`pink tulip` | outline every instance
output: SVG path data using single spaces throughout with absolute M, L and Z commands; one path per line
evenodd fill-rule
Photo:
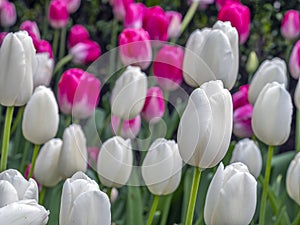
M 299 79 L 300 73 L 300 40 L 298 41 L 297 41 L 293 48 L 292 52 L 290 56 L 289 63 L 289 68 L 291 75 L 294 79 Z
M 248 97 L 249 84 L 244 85 L 240 86 L 239 91 L 238 91 L 232 95 L 233 105 L 233 110 L 237 109 L 238 108 L 247 104 L 249 104 Z
M 122 62 L 124 66 L 131 65 L 138 66 L 142 68 L 142 69 L 146 69 L 150 64 L 152 59 L 152 52 L 149 34 L 145 30 L 141 29 L 127 28 L 122 31 L 122 32 L 119 36 L 119 41 L 120 57 Z
M 294 10 L 288 10 L 285 14 L 282 20 L 281 27 L 281 33 L 283 37 L 289 40 L 292 40 L 298 37 L 300 33 L 300 16 L 298 11 Z
M 235 136 L 242 138 L 247 137 L 251 137 L 253 134 L 251 123 L 253 108 L 254 107 L 250 104 L 246 104 L 246 105 L 240 107 L 235 110 L 233 114 L 233 132 Z
M 73 58 L 72 57 L 72 61 L 76 64 L 85 64 L 93 62 L 101 55 L 101 49 L 98 43 L 94 41 L 88 39 L 78 43 L 69 50 L 69 54 L 71 54 Z
M 6 1 L 4 1 L 0 9 L 0 20 L 1 26 L 5 27 L 9 27 L 15 24 L 16 22 L 17 16 L 15 7 L 14 3 Z
M 240 0 L 216 0 L 216 5 L 219 10 L 225 5 L 228 4 L 236 3 L 240 3 Z
M 172 91 L 178 88 L 182 82 L 183 76 L 182 66 L 183 64 L 184 52 L 183 48 L 182 48 L 178 46 L 164 45 L 158 52 L 154 60 L 153 65 L 153 71 L 154 77 L 158 85 L 163 89 L 168 91 Z
M 136 137 L 140 130 L 141 126 L 141 119 L 140 115 L 137 115 L 137 116 L 129 120 L 124 120 L 122 126 L 121 131 L 119 135 L 124 138 L 126 139 L 128 138 L 133 139 Z M 120 121 L 120 120 L 117 116 L 113 115 L 112 114 L 111 120 L 111 124 L 112 132 L 115 134 L 117 134 Z
M 84 26 L 78 24 L 73 26 L 72 27 L 69 32 L 68 39 L 68 47 L 70 48 L 74 46 L 80 42 L 85 41 L 83 40 L 88 40 L 89 38 L 90 37 L 88 32 Z
M 123 21 L 125 17 L 126 13 L 127 6 L 129 6 L 129 4 L 133 3 L 133 0 L 109 0 L 109 1 L 113 8 L 113 11 L 115 18 L 121 21 Z
M 167 41 L 168 37 L 168 31 L 169 21 L 163 9 L 159 6 L 155 6 L 146 9 L 144 14 L 143 21 L 143 28 L 149 33 L 151 40 L 154 40 Z
M 60 109 L 63 113 L 68 114 L 72 114 L 75 118 L 82 119 L 86 118 L 92 115 L 98 103 L 99 99 L 100 89 L 101 85 L 100 81 L 91 74 L 86 72 L 81 69 L 76 68 L 72 68 L 64 72 L 58 84 L 58 101 Z
M 250 30 L 250 11 L 248 7 L 239 3 L 234 3 L 230 4 L 227 4 L 223 6 L 219 12 L 218 17 L 219 20 L 224 21 L 230 21 L 232 26 L 236 28 L 238 32 L 239 36 L 239 43 L 241 44 L 245 43 L 248 38 Z
M 148 122 L 152 121 L 153 122 L 159 121 L 160 117 L 161 119 L 165 111 L 165 105 L 164 98 L 162 90 L 158 87 L 152 87 L 147 90 L 146 98 L 144 106 L 142 110 L 142 117 Z
M 143 22 L 143 18 L 144 12 L 146 8 L 144 4 L 140 3 L 131 3 L 127 8 L 125 17 L 124 22 L 125 29 L 126 28 L 134 28 L 139 29 L 137 28 L 142 28 Z
M 3 40 L 6 36 L 8 33 L 6 32 L 0 32 L 0 47 L 1 47 Z
M 69 18 L 69 15 L 66 4 L 64 1 L 60 0 L 52 0 L 50 3 L 48 11 L 48 19 L 51 26 L 56 29 L 63 28 L 66 26 Z
M 50 43 L 48 41 L 44 40 L 40 39 L 42 40 L 36 40 L 34 41 L 34 45 L 36 49 L 36 53 L 48 53 L 50 58 L 53 58 L 53 54 L 52 47 Z
M 167 11 L 165 14 L 168 19 L 169 23 L 168 30 L 168 38 L 177 38 L 179 36 L 180 32 L 182 17 L 181 13 L 174 11 Z
M 75 12 L 79 9 L 81 2 L 81 0 L 63 0 L 65 3 L 67 7 L 68 12 L 71 14 Z
M 20 26 L 20 30 L 26 30 L 29 35 L 30 37 L 31 35 L 32 39 L 35 39 L 40 40 L 40 32 L 38 27 L 35 21 L 33 21 L 27 20 L 23 22 Z
M 88 159 L 88 166 L 91 168 L 96 168 L 97 158 L 98 160 L 99 148 L 97 147 L 87 147 Z

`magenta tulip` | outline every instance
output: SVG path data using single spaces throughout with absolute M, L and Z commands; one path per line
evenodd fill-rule
M 119 35 L 119 39 L 120 57 L 122 62 L 124 66 L 132 65 L 142 67 L 140 68 L 145 69 L 150 65 L 152 58 L 152 52 L 149 34 L 145 30 L 141 29 L 128 28 L 123 30 L 123 32 Z
M 241 1 L 239 0 L 216 0 L 216 5 L 219 10 L 225 5 L 227 4 L 231 4 L 237 2 L 238 3 Z
M 219 20 L 224 21 L 230 21 L 232 26 L 236 28 L 238 32 L 239 36 L 239 43 L 241 44 L 245 43 L 248 38 L 250 30 L 250 11 L 248 7 L 239 3 L 234 3 L 230 4 L 227 4 L 223 6 L 219 12 L 218 17 Z
M 6 1 L 3 1 L 0 10 L 0 20 L 1 26 L 5 27 L 9 27 L 15 24 L 16 22 L 17 16 L 15 7 L 14 3 Z
M 50 58 L 53 58 L 53 53 L 51 44 L 48 41 L 44 40 L 36 40 L 34 43 L 34 45 L 36 49 L 36 53 L 48 53 Z
M 146 8 L 144 4 L 140 3 L 132 3 L 127 7 L 124 23 L 125 28 L 134 28 L 139 29 L 137 28 L 142 28 L 144 11 Z
M 70 14 L 75 12 L 79 9 L 81 2 L 81 0 L 63 0 L 65 3 L 67 7 L 67 9 Z
M 100 81 L 91 74 L 86 72 L 81 69 L 76 68 L 72 68 L 64 72 L 58 84 L 58 101 L 60 109 L 63 113 L 68 114 L 72 114 L 75 118 L 82 119 L 86 118 L 92 115 L 98 103 L 99 99 L 100 89 L 101 85 Z
M 73 58 L 72 57 L 72 61 L 76 64 L 85 64 L 93 62 L 101 55 L 101 49 L 98 43 L 94 41 L 88 39 L 78 43 L 69 50 L 69 54 L 71 54 Z
M 20 26 L 20 30 L 26 30 L 29 35 L 30 37 L 31 35 L 32 39 L 35 39 L 40 40 L 40 32 L 36 22 L 34 21 L 27 20 L 23 22 Z
M 299 79 L 300 73 L 300 40 L 298 41 L 297 41 L 293 48 L 292 52 L 290 56 L 289 63 L 289 68 L 291 75 L 294 79 Z
M 48 20 L 51 26 L 56 29 L 65 27 L 67 24 L 69 18 L 69 14 L 67 8 L 67 6 L 65 2 L 61 0 L 52 0 L 50 3 L 48 11 Z
M 298 37 L 300 33 L 300 15 L 298 11 L 294 10 L 288 10 L 285 14 L 282 20 L 281 27 L 281 33 L 283 37 L 289 40 L 292 40 Z
M 69 32 L 68 39 L 67 43 L 69 48 L 70 48 L 74 46 L 80 42 L 84 41 L 89 39 L 89 34 L 86 28 L 82 25 L 77 24 L 73 26 L 72 27 Z
M 168 30 L 168 38 L 177 38 L 179 36 L 180 32 L 182 17 L 181 13 L 174 11 L 167 11 L 165 14 L 168 19 L 169 23 Z
M 134 139 L 137 135 L 139 132 L 141 128 L 141 119 L 140 115 L 137 115 L 137 116 L 131 119 L 127 120 L 123 120 L 123 123 L 120 132 L 119 136 L 123 137 L 125 139 L 129 138 L 130 139 Z M 112 132 L 117 135 L 120 120 L 117 116 L 113 115 L 112 114 L 111 120 L 111 124 Z
M 251 122 L 252 117 L 253 107 L 251 104 L 247 104 L 245 105 L 240 107 L 235 110 L 233 114 L 233 133 L 238 137 L 242 138 L 246 137 L 250 137 L 254 134 L 253 133 Z
M 249 104 L 248 97 L 249 84 L 244 85 L 240 86 L 239 91 L 235 92 L 232 96 L 233 104 L 233 110 L 237 109 L 238 108 L 247 104 Z
M 176 46 L 166 45 L 160 49 L 155 58 L 153 64 L 153 71 L 154 77 L 158 85 L 163 89 L 168 91 L 172 91 L 178 88 L 182 82 L 183 78 L 183 73 L 182 69 L 184 54 L 184 50 L 180 46 Z
M 134 2 L 132 1 L 134 0 L 109 0 L 109 1 L 113 8 L 113 11 L 115 18 L 121 21 L 123 21 L 125 17 L 126 13 L 127 6 Z
M 2 43 L 4 39 L 8 33 L 6 32 L 0 32 L 0 48 L 2 44 Z

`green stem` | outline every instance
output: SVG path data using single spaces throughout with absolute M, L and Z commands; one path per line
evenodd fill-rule
M 185 225 L 192 225 L 194 212 L 196 200 L 197 198 L 197 194 L 200 181 L 201 176 L 201 172 L 200 168 L 196 167 L 194 167 L 194 174 L 191 191 L 188 207 L 187 215 L 185 223 Z
M 66 64 L 70 62 L 72 59 L 72 55 L 69 54 L 59 60 L 54 69 L 53 74 L 54 75 Z
M 170 208 L 173 195 L 173 194 L 174 193 L 170 194 L 164 199 L 164 203 L 163 203 L 164 205 L 162 209 L 162 215 L 160 223 L 160 225 L 164 225 L 167 224 L 167 221 L 169 213 Z
M 53 53 L 54 59 L 56 58 L 58 45 L 59 37 L 59 29 L 55 29 L 54 32 L 53 43 L 52 47 L 53 45 Z
M 11 133 L 12 135 L 15 131 L 18 125 L 22 118 L 25 107 L 26 106 L 23 106 L 19 108 L 16 118 L 15 118 L 11 129 Z
M 13 115 L 14 107 L 12 106 L 8 106 L 10 107 L 7 107 L 5 119 L 4 130 L 3 135 L 2 146 L 1 157 L 0 172 L 6 170 L 7 165 L 8 151 L 10 136 L 11 124 Z
M 180 33 L 183 33 L 186 28 L 189 24 L 193 17 L 198 7 L 199 3 L 199 1 L 193 1 L 193 2 L 184 18 L 182 24 L 181 23 Z
M 296 151 L 299 152 L 300 152 L 300 110 L 298 109 L 297 108 L 296 121 Z
M 26 140 L 23 148 L 23 152 L 21 162 L 19 169 L 20 172 L 21 170 L 23 174 L 24 172 L 24 170 L 26 165 L 25 161 L 26 162 L 27 157 L 30 145 L 31 144 L 27 141 Z
M 112 31 L 110 47 L 109 46 L 109 50 L 114 50 L 112 51 L 111 51 L 109 59 L 109 75 L 113 75 L 111 74 L 115 71 L 116 59 L 115 61 L 116 55 L 116 51 L 113 49 L 115 48 L 117 43 L 118 27 L 118 21 L 117 19 L 113 19 Z
M 108 187 L 106 193 L 109 199 L 111 198 L 112 187 Z
M 63 28 L 62 28 L 60 36 L 60 41 L 59 54 L 59 58 L 58 58 L 59 60 L 63 58 L 65 51 L 66 35 L 66 26 Z
M 159 197 L 158 195 L 154 195 L 154 199 L 152 205 L 149 215 L 147 222 L 147 224 L 145 225 L 151 225 L 154 217 L 154 215 L 156 211 L 157 206 L 159 201 Z
M 35 144 L 33 153 L 32 157 L 30 170 L 29 174 L 28 179 L 32 177 L 35 165 L 36 160 L 39 152 L 40 145 L 36 144 Z
M 42 186 L 42 188 L 40 192 L 39 203 L 41 205 L 43 205 L 46 192 L 46 187 L 44 186 Z
M 120 119 L 116 134 L 116 136 L 120 136 L 123 124 L 124 120 L 122 119 Z
M 42 39 L 46 39 L 46 35 L 48 31 L 48 12 L 49 4 L 48 0 L 45 0 L 45 5 L 44 3 L 45 8 L 44 15 L 45 15 L 43 19 L 43 23 L 42 34 Z
M 269 182 L 271 170 L 271 165 L 273 152 L 274 148 L 273 146 L 269 146 L 268 151 L 267 162 L 265 172 L 265 176 L 263 186 L 263 191 L 261 200 L 260 211 L 259 221 L 259 225 L 264 225 L 265 223 L 265 215 L 267 199 L 268 189 Z

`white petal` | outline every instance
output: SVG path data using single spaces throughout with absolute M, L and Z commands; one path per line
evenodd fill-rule
M 5 206 L 10 203 L 15 202 L 19 200 L 18 198 L 18 194 L 16 190 L 13 186 L 13 185 L 8 182 L 9 181 L 4 180 L 0 180 L 0 208 Z

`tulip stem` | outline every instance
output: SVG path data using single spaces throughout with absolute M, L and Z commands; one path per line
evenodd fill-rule
M 60 37 L 60 41 L 59 54 L 59 58 L 58 58 L 59 60 L 63 58 L 65 51 L 66 34 L 66 25 L 65 27 L 61 29 Z
M 198 7 L 200 1 L 193 1 L 193 2 L 184 18 L 182 24 L 181 23 L 180 33 L 183 33 L 186 28 L 189 24 L 193 17 Z
M 72 60 L 73 56 L 70 54 L 67 55 L 59 60 L 54 69 L 53 74 L 54 75 L 66 64 Z
M 35 144 L 33 153 L 32 157 L 30 170 L 29 172 L 28 179 L 32 177 L 35 165 L 36 160 L 39 152 L 40 145 L 36 144 Z
M 53 44 L 53 53 L 54 59 L 56 58 L 58 45 L 59 37 L 59 29 L 55 29 L 54 31 Z
M 151 225 L 154 217 L 154 215 L 156 211 L 158 204 L 159 200 L 159 196 L 158 195 L 154 195 L 154 197 L 151 209 L 149 215 L 147 222 L 147 224 L 145 225 Z
M 43 19 L 43 23 L 42 34 L 42 39 L 47 39 L 46 36 L 47 36 L 48 28 L 48 18 L 47 16 L 48 14 L 49 0 L 45 0 L 44 7 L 45 5 L 45 9 L 44 14 L 45 12 L 44 16 L 45 15 Z
M 123 124 L 124 120 L 123 122 L 123 119 L 120 119 L 116 134 L 118 136 L 120 136 Z
M 18 125 L 22 118 L 25 107 L 26 106 L 23 106 L 19 108 L 16 118 L 15 118 L 11 129 L 11 133 L 12 135 L 15 131 Z
M 117 65 L 116 61 L 116 49 L 113 48 L 115 48 L 117 43 L 118 27 L 118 20 L 114 18 L 112 24 L 111 42 L 110 45 L 109 50 L 113 50 L 110 52 L 109 59 L 109 76 L 113 75 L 113 74 L 115 71 L 115 65 Z
M 296 151 L 299 152 L 300 152 L 300 110 L 297 109 L 296 120 Z
M 10 137 L 10 133 L 12 120 L 14 108 L 14 106 L 9 106 L 8 108 L 7 106 L 5 120 L 3 137 L 2 144 L 1 158 L 0 171 L 1 172 L 5 170 L 6 170 L 7 165 L 8 151 Z
M 41 205 L 43 205 L 46 192 L 46 187 L 44 186 L 42 186 L 42 188 L 40 192 L 39 203 Z
M 194 174 L 193 178 L 191 192 L 188 207 L 187 216 L 185 221 L 185 225 L 192 225 L 194 212 L 197 196 L 198 189 L 200 181 L 201 176 L 201 172 L 200 168 L 196 167 L 194 167 Z
M 263 185 L 263 191 L 261 200 L 260 211 L 259 221 L 259 225 L 264 225 L 265 223 L 265 215 L 267 198 L 269 181 L 270 178 L 271 168 L 272 157 L 274 148 L 273 146 L 269 146 L 268 151 L 267 162 L 265 170 L 265 175 Z

